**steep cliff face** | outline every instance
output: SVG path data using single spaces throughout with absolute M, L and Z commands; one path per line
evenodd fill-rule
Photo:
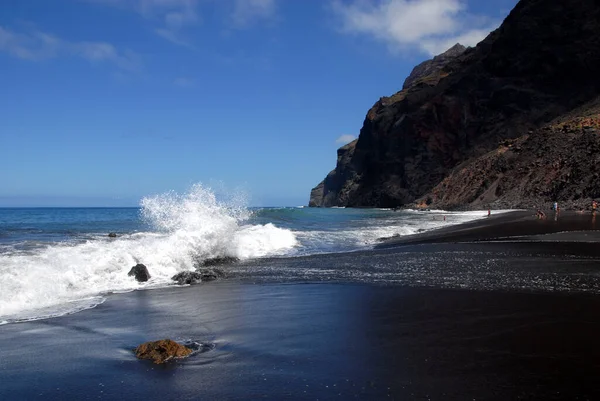
M 503 141 L 517 139 L 537 130 L 553 120 L 596 98 L 600 91 L 600 9 L 595 0 L 574 0 L 567 2 L 554 2 L 546 0 L 521 0 L 500 27 L 475 48 L 445 59 L 444 64 L 430 70 L 430 74 L 416 73 L 417 79 L 408 80 L 404 89 L 392 96 L 381 98 L 368 112 L 358 139 L 338 160 L 337 166 L 313 192 L 311 206 L 359 206 L 392 207 L 409 204 L 429 194 L 461 164 L 481 157 L 496 149 Z M 443 192 L 448 193 L 460 190 L 455 183 Z M 547 188 L 540 186 L 538 194 L 547 193 Z M 463 200 L 458 200 L 454 206 L 459 206 Z
M 414 68 L 411 73 L 406 79 L 403 86 L 403 90 L 404 90 L 416 85 L 418 81 L 443 73 L 443 68 L 451 61 L 465 52 L 467 48 L 460 44 L 456 44 L 445 52 L 437 56 L 430 60 L 425 61 L 415 67 Z
M 571 209 L 589 209 L 592 199 L 600 199 L 600 171 L 597 167 L 600 163 L 600 100 L 597 100 L 539 129 L 531 132 L 515 140 L 506 140 L 491 152 L 460 164 L 439 184 L 431 192 L 416 201 L 416 207 L 479 209 L 484 208 L 548 208 L 553 201 L 558 201 L 560 206 Z
M 338 157 L 337 161 L 337 165 L 342 165 L 347 167 L 343 169 L 335 169 L 329 173 L 325 179 L 311 191 L 309 206 L 316 207 L 325 205 L 330 206 L 344 206 L 348 201 L 347 195 L 354 191 L 353 186 L 355 182 L 355 171 L 352 167 L 352 159 L 357 141 L 355 140 L 337 150 Z M 325 190 L 330 188 L 337 188 L 336 192 Z

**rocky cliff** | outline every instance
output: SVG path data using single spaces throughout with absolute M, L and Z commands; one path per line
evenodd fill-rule
M 579 124 L 586 118 L 594 119 L 594 102 L 600 92 L 600 8 L 595 0 L 572 0 L 568 2 L 544 0 L 521 0 L 502 25 L 475 48 L 463 50 L 459 47 L 415 68 L 400 92 L 380 99 L 368 112 L 358 139 L 339 150 L 337 166 L 311 193 L 310 206 L 354 206 L 393 207 L 416 203 L 452 207 L 488 207 L 490 203 L 510 207 L 545 201 L 583 199 L 599 195 L 592 185 L 595 169 L 585 168 L 591 149 L 597 149 L 599 139 L 593 124 Z M 554 147 L 574 146 L 578 153 L 570 160 L 566 152 L 558 165 Z
M 600 171 L 597 167 L 600 163 L 600 100 L 596 100 L 573 112 L 561 117 L 540 129 L 534 130 L 514 140 L 506 140 L 495 149 L 479 157 L 473 158 L 457 166 L 444 180 L 416 202 L 416 206 L 450 209 L 513 208 L 549 208 L 552 202 L 557 201 L 562 208 L 573 209 L 590 209 L 592 199 L 600 199 Z
M 431 79 L 432 76 L 437 78 L 438 74 L 442 74 L 445 66 L 451 61 L 465 52 L 467 48 L 458 43 L 440 55 L 439 55 L 430 60 L 425 61 L 415 67 L 414 68 L 411 73 L 406 79 L 403 86 L 403 90 L 407 89 L 416 85 L 420 81 L 424 79 Z

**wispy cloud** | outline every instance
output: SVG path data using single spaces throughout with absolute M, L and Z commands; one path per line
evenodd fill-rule
M 88 2 L 116 7 L 136 12 L 144 18 L 154 22 L 157 26 L 154 32 L 159 36 L 175 44 L 187 47 L 191 47 L 189 40 L 186 39 L 183 32 L 186 27 L 197 25 L 201 20 L 198 10 L 198 4 L 199 0 L 82 0 Z
M 342 135 L 336 139 L 335 143 L 337 144 L 344 145 L 349 143 L 356 139 L 356 136 L 347 134 L 346 135 Z
M 36 61 L 58 57 L 60 55 L 73 56 L 81 58 L 93 63 L 109 63 L 123 70 L 133 71 L 139 69 L 141 62 L 139 56 L 129 50 L 119 50 L 111 44 L 106 42 L 74 41 L 65 40 L 48 33 L 36 30 L 25 32 L 15 32 L 7 28 L 0 26 L 0 50 L 8 53 L 18 58 L 32 61 Z
M 22 59 L 34 61 L 55 57 L 61 45 L 61 40 L 54 36 L 46 33 L 35 31 L 29 34 L 25 34 L 14 32 L 4 27 L 0 26 L 0 50 L 7 52 L 13 56 Z
M 249 27 L 258 21 L 274 18 L 276 11 L 276 0 L 160 0 L 81 0 L 94 3 L 127 9 L 135 12 L 155 24 L 154 32 L 162 38 L 180 46 L 195 48 L 191 40 L 189 30 L 202 22 L 202 9 L 211 5 L 225 6 L 228 11 L 227 22 L 232 28 L 240 29 Z
M 201 21 L 197 9 L 197 0 L 140 0 L 140 12 L 146 17 L 162 19 L 163 27 L 154 30 L 158 35 L 174 44 L 186 47 L 193 47 L 187 39 L 185 39 L 182 32 L 185 27 L 195 25 Z
M 149 19 L 159 19 L 163 21 L 165 25 L 174 28 L 180 28 L 186 24 L 196 23 L 199 19 L 198 8 L 198 0 L 82 0 L 92 3 L 102 4 L 132 10 Z
M 156 34 L 161 37 L 177 45 L 185 47 L 194 48 L 194 46 L 187 40 L 181 37 L 181 35 L 171 30 L 163 28 L 159 28 L 155 30 Z
M 258 21 L 272 18 L 276 12 L 276 5 L 275 0 L 235 0 L 232 18 L 234 25 L 239 28 L 246 27 Z
M 364 34 L 386 43 L 392 51 L 399 51 L 416 49 L 431 55 L 439 54 L 458 42 L 467 46 L 474 46 L 484 38 L 500 24 L 484 16 L 470 14 L 465 0 L 383 0 L 375 1 L 353 0 L 347 1 L 333 0 L 332 9 L 341 22 L 341 30 L 346 33 Z
M 173 84 L 176 86 L 183 88 L 190 88 L 195 86 L 196 82 L 194 79 L 186 77 L 179 77 L 174 80 Z

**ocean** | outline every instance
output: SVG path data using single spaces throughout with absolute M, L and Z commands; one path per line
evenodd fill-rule
M 199 184 L 186 194 L 168 193 L 144 198 L 138 208 L 74 208 L 0 209 L 0 343 L 0 400 L 120 399 L 227 400 L 270 399 L 274 400 L 489 399 L 598 399 L 598 346 L 600 291 L 598 235 L 593 214 L 565 213 L 541 221 L 526 211 L 485 218 L 487 211 L 463 212 L 364 209 L 250 208 L 239 195 L 224 200 Z M 136 359 L 133 350 L 141 343 L 167 338 L 196 347 L 192 356 L 160 365 Z M 190 286 L 176 286 L 170 278 L 179 271 L 193 270 L 207 259 L 227 256 L 239 259 L 217 267 L 225 274 L 217 280 Z M 416 242 L 376 247 L 381 237 L 403 236 L 478 219 L 465 225 L 423 235 Z M 153 277 L 141 284 L 126 274 L 135 263 L 145 263 Z M 450 235 L 451 241 L 426 241 L 437 235 Z
M 233 257 L 243 261 L 252 261 L 255 267 L 264 258 L 279 258 L 283 260 L 318 254 L 333 254 L 370 249 L 383 237 L 411 234 L 485 217 L 485 212 L 461 212 L 370 209 L 317 209 L 302 207 L 278 207 L 256 208 L 246 207 L 242 196 L 220 201 L 210 189 L 197 184 L 186 194 L 167 193 L 144 198 L 138 208 L 0 208 L 0 322 L 7 323 L 62 315 L 93 307 L 104 301 L 107 294 L 174 285 L 170 277 L 179 272 L 194 270 L 204 260 L 217 257 Z M 147 283 L 138 283 L 126 273 L 137 263 L 146 264 L 152 277 Z M 114 232 L 118 237 L 109 239 L 108 234 Z

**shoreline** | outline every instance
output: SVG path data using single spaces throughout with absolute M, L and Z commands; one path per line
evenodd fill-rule
M 264 258 L 224 267 L 228 279 L 190 286 L 174 286 L 111 294 L 94 308 L 52 318 L 0 325 L 0 378 L 0 399 L 198 399 L 244 400 L 261 398 L 278 400 L 333 399 L 461 400 L 466 399 L 594 399 L 600 397 L 597 381 L 600 370 L 596 333 L 600 330 L 600 246 L 600 234 L 590 216 L 565 211 L 555 219 L 537 220 L 530 211 L 516 211 L 388 241 L 372 250 L 286 258 Z M 132 350 L 141 343 L 165 338 L 202 343 L 202 352 L 161 366 L 136 359 Z
M 0 349 L 0 398 L 7 399 L 165 399 L 216 399 L 241 400 L 262 398 L 295 400 L 316 399 L 483 399 L 592 399 L 600 395 L 596 382 L 600 370 L 595 334 L 600 328 L 600 297 L 588 294 L 528 293 L 427 288 L 383 287 L 371 284 L 253 284 L 224 282 L 201 286 L 117 294 L 95 309 L 53 319 L 0 326 L 0 340 L 11 346 Z M 193 340 L 206 345 L 205 352 L 161 366 L 136 359 L 131 350 L 141 342 L 168 337 L 178 341 Z
M 560 239 L 564 241 L 571 241 L 575 237 L 567 233 L 589 232 L 589 242 L 600 242 L 600 218 L 596 222 L 597 216 L 591 212 L 583 213 L 568 211 L 554 212 L 547 214 L 545 219 L 535 218 L 535 211 L 526 211 L 513 211 L 491 216 L 460 224 L 416 234 L 385 239 L 381 244 L 376 245 L 374 249 L 384 249 L 403 245 L 414 244 L 457 242 L 486 242 L 503 240 L 508 241 L 521 241 L 528 238 L 532 240 L 543 241 L 545 235 L 563 233 Z

